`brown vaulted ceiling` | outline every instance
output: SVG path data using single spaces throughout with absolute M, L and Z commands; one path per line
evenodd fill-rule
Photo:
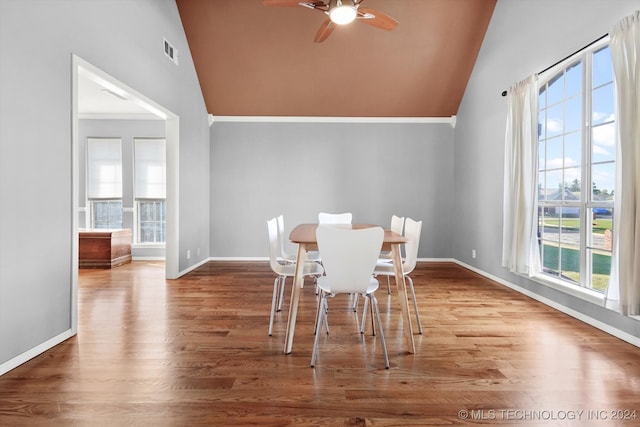
M 358 22 L 338 27 L 324 43 L 313 43 L 315 33 L 326 18 L 321 12 L 302 7 L 282 7 L 264 6 L 261 0 L 176 0 L 205 100 L 208 113 L 219 116 L 322 116 L 349 117 L 448 117 L 456 114 L 497 0 L 364 0 L 362 7 L 376 9 L 395 18 L 400 24 L 391 32 Z

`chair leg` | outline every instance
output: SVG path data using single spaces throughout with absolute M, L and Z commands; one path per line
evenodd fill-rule
M 324 320 L 326 333 L 329 334 L 330 330 L 329 332 L 328 315 L 328 303 L 325 297 L 324 310 Z
M 272 300 L 270 316 L 268 335 L 272 336 L 274 318 L 276 307 L 276 302 L 279 289 L 280 277 L 279 275 L 274 281 L 274 286 Z
M 286 276 L 281 276 L 281 280 L 279 293 L 277 311 L 281 311 L 282 309 L 283 302 L 284 296 L 284 292 L 286 280 Z
M 376 336 L 376 328 L 374 318 L 374 309 L 373 304 L 370 304 L 370 309 L 371 321 L 372 331 L 372 335 Z
M 321 330 L 321 326 L 324 320 L 326 323 L 326 295 L 321 291 L 321 300 L 319 306 L 318 313 L 316 321 L 316 326 L 314 344 L 312 352 L 312 356 L 310 366 L 314 368 L 316 359 L 318 343 Z
M 359 294 L 358 293 L 354 293 L 356 294 L 353 294 L 353 299 L 354 299 L 353 303 L 353 307 L 352 307 L 354 312 L 357 312 L 358 302 L 359 298 Z
M 391 284 L 390 277 L 391 276 L 387 275 L 388 294 L 391 294 Z
M 314 328 L 314 334 L 316 330 L 317 330 L 318 326 L 317 322 L 319 318 L 319 311 L 321 310 L 323 299 L 319 296 L 316 311 L 315 321 Z M 325 327 L 328 334 L 329 332 L 329 327 L 328 322 L 326 316 L 325 317 Z M 328 304 L 325 299 L 324 306 L 325 315 L 328 310 Z
M 360 330 L 361 334 L 364 334 L 366 321 L 367 311 L 369 304 L 369 298 L 364 298 L 363 308 L 363 312 L 361 324 L 361 328 Z
M 422 334 L 422 327 L 417 303 L 414 289 L 413 282 L 410 276 L 406 275 L 405 277 L 409 283 L 410 289 L 412 296 L 414 307 L 416 317 L 417 321 L 419 334 Z
M 385 361 L 385 366 L 388 370 L 390 366 L 387 349 L 382 327 L 382 323 L 377 300 L 373 294 L 370 294 L 369 297 L 371 300 L 372 306 L 376 316 L 378 325 L 379 335 Z

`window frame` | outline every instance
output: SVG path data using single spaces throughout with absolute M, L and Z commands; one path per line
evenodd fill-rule
M 119 202 L 120 206 L 120 216 L 119 227 L 111 227 L 112 221 L 108 220 L 109 227 L 107 229 L 122 229 L 124 226 L 124 219 L 123 178 L 122 174 L 123 162 L 123 143 L 121 137 L 87 137 L 86 142 L 85 177 L 86 194 L 89 212 L 89 222 L 90 228 L 106 229 L 105 228 L 97 226 L 95 217 L 96 213 L 96 203 L 106 203 Z M 119 184 L 119 188 L 112 186 L 111 191 L 106 191 L 100 190 L 96 191 L 94 186 L 95 182 L 93 179 L 95 172 L 93 168 L 95 164 L 92 157 L 92 145 L 101 143 L 113 143 L 118 146 L 117 150 L 119 155 L 117 169 L 120 175 L 119 180 L 114 181 L 115 184 Z M 96 159 L 102 159 L 101 166 L 105 161 L 105 157 L 97 155 Z M 101 178 L 98 182 L 102 183 Z M 106 184 L 110 184 L 108 180 Z
M 135 245 L 147 247 L 165 247 L 166 241 L 166 198 L 162 199 L 135 199 L 135 213 L 134 217 L 135 229 Z M 141 221 L 140 218 L 141 211 L 140 204 L 147 202 L 160 202 L 164 203 L 163 209 L 164 213 L 163 219 L 159 221 L 156 220 L 152 221 Z M 164 236 L 165 240 L 161 241 L 145 242 L 140 241 L 142 233 L 141 230 L 141 226 L 143 222 L 163 223 L 162 235 Z
M 592 102 L 593 90 L 604 85 L 592 86 L 593 54 L 610 45 L 610 38 L 607 36 L 600 39 L 545 71 L 539 75 L 539 89 L 543 87 L 580 61 L 582 62 L 581 123 L 580 127 L 581 137 L 580 141 L 581 145 L 580 177 L 581 183 L 580 200 L 576 202 L 563 200 L 554 204 L 563 208 L 570 207 L 578 207 L 580 211 L 580 268 L 580 283 L 572 283 L 567 280 L 562 280 L 544 272 L 544 262 L 541 258 L 541 270 L 532 277 L 534 281 L 575 296 L 588 301 L 600 304 L 604 298 L 604 293 L 591 288 L 593 247 L 592 240 L 592 217 L 594 208 L 609 208 L 613 210 L 613 201 L 609 202 L 598 201 L 593 199 L 592 165 L 599 163 L 593 163 L 591 153 L 593 145 L 593 128 L 615 123 L 615 119 L 594 125 L 592 118 Z M 538 197 L 535 216 L 540 220 L 540 211 L 552 204 L 543 202 Z M 536 169 L 536 181 L 540 189 L 540 164 Z M 541 124 L 540 117 L 541 109 L 538 105 L 538 123 Z M 563 124 L 562 137 L 567 134 Z M 617 158 L 610 162 L 600 162 L 617 164 Z M 542 245 L 542 234 L 539 238 L 539 245 Z M 612 232 L 615 232 L 615 227 L 612 223 Z M 563 150 L 563 158 L 566 159 L 566 154 Z M 563 94 L 562 103 L 566 100 Z M 584 183 L 589 183 L 586 189 Z M 541 139 L 537 139 L 537 146 Z
M 138 189 L 138 173 L 139 175 L 136 153 L 138 142 L 142 143 L 147 142 L 162 142 L 166 154 L 166 138 L 154 137 L 134 137 L 132 145 L 133 157 L 133 202 L 134 206 L 133 227 L 133 245 L 136 247 L 158 247 L 162 248 L 166 247 L 166 197 L 161 197 L 139 196 L 140 187 Z M 146 202 L 158 202 L 161 201 L 164 203 L 164 218 L 160 222 L 164 223 L 162 233 L 165 239 L 164 241 L 144 242 L 141 241 L 141 226 L 140 215 L 141 213 L 140 204 Z M 165 187 L 164 191 L 166 191 L 166 157 L 164 164 L 165 170 Z
M 88 198 L 89 206 L 89 211 L 90 225 L 92 229 L 123 229 L 123 203 L 122 198 Z M 105 228 L 106 227 L 98 227 L 96 224 L 95 213 L 96 215 L 96 210 L 95 203 L 112 203 L 114 202 L 119 202 L 120 206 L 120 226 L 116 227 L 112 226 L 112 222 L 109 217 L 108 221 L 109 226 Z

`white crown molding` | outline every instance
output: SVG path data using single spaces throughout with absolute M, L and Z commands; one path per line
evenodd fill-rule
M 78 119 L 87 120 L 155 120 L 164 120 L 164 119 L 154 114 L 121 114 L 99 113 L 86 113 L 82 114 L 78 114 Z
M 455 125 L 455 116 L 447 117 L 322 117 L 300 116 L 221 116 L 209 115 L 209 121 L 210 125 L 217 122 L 271 122 L 294 123 L 436 123 L 450 124 L 453 128 Z

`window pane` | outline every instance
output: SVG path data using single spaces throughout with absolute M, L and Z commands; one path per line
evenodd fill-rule
M 553 169 L 562 168 L 564 164 L 564 152 L 563 141 L 561 137 L 558 137 L 547 140 L 546 149 L 546 169 Z
M 546 85 L 540 89 L 539 96 L 538 105 L 539 109 L 542 109 L 546 107 Z
M 564 161 L 565 167 L 570 167 L 580 165 L 582 160 L 582 145 L 581 134 L 575 132 L 570 134 L 566 135 L 564 140 L 565 144 Z
M 592 208 L 592 227 L 591 246 L 592 248 L 610 252 L 612 249 L 612 227 L 613 215 L 612 217 L 613 209 L 611 208 Z
M 98 201 L 94 200 L 90 202 L 92 214 L 92 223 L 90 227 L 100 229 L 122 229 L 122 200 L 100 200 Z
M 564 131 L 569 132 L 582 129 L 582 96 L 577 96 L 570 99 L 565 103 L 565 127 Z
M 609 46 L 605 47 L 606 48 L 601 49 L 593 54 L 593 82 L 592 87 L 597 87 L 605 83 L 611 82 L 613 79 L 612 63 Z
M 545 125 L 547 138 L 561 134 L 564 125 L 563 122 L 563 106 L 564 105 L 560 104 L 553 107 L 547 108 L 547 115 Z
M 580 223 L 579 216 L 579 208 L 569 208 L 557 206 L 543 208 L 544 216 L 541 236 L 543 240 L 541 249 L 544 272 L 571 282 L 579 283 L 580 279 L 579 266 Z
M 611 260 L 613 221 L 613 208 L 600 207 L 592 209 L 591 214 L 592 220 L 590 253 L 591 261 L 591 271 L 592 277 L 591 284 L 591 288 L 597 291 L 604 292 L 608 284 L 611 267 Z
M 613 202 L 613 195 L 615 191 L 615 163 L 604 163 L 602 164 L 596 164 L 592 165 L 592 173 L 591 171 L 593 185 L 592 186 L 592 201 L 608 201 Z
M 604 293 L 608 285 L 610 276 L 611 264 L 611 255 L 612 254 L 595 250 L 591 251 L 592 255 L 592 274 L 591 289 Z
M 597 126 L 592 128 L 592 162 L 612 161 L 615 160 L 615 123 L 608 123 L 608 124 Z
M 564 93 L 564 77 L 562 73 L 557 76 L 549 81 L 548 85 L 547 94 L 547 105 L 551 105 L 555 104 L 559 102 L 563 99 Z
M 561 251 L 561 266 L 560 271 L 562 275 L 576 282 L 580 281 L 580 208 L 576 207 L 563 207 L 561 210 L 562 213 L 560 231 Z
M 546 182 L 546 189 L 551 192 L 554 192 L 549 195 L 549 199 L 556 200 L 561 200 L 562 198 L 560 192 L 564 187 L 564 183 L 562 171 L 563 170 L 547 171 L 545 176 Z M 553 194 L 556 194 L 555 199 Z
M 565 190 L 564 196 L 564 200 L 573 201 L 580 202 L 580 196 L 581 186 L 580 182 L 581 178 L 581 167 L 575 167 L 573 168 L 568 168 L 564 170 L 564 186 Z
M 595 125 L 609 121 L 614 120 L 615 116 L 614 111 L 614 98 L 613 85 L 610 84 L 594 90 L 592 97 L 592 125 Z
M 145 200 L 143 201 L 138 201 L 138 229 L 137 238 L 139 243 L 158 243 L 165 242 L 165 229 L 166 225 L 165 218 L 165 200 Z
M 578 62 L 572 66 L 567 69 L 565 76 L 566 85 L 565 89 L 565 96 L 570 97 L 582 93 L 582 83 L 583 79 L 582 72 L 582 62 Z
M 553 242 L 557 244 L 559 243 L 559 218 L 560 206 L 546 206 L 542 209 L 543 215 L 541 231 L 541 238 L 546 241 Z
M 546 168 L 545 154 L 546 144 L 545 142 L 541 141 L 538 145 L 538 170 L 545 170 Z

